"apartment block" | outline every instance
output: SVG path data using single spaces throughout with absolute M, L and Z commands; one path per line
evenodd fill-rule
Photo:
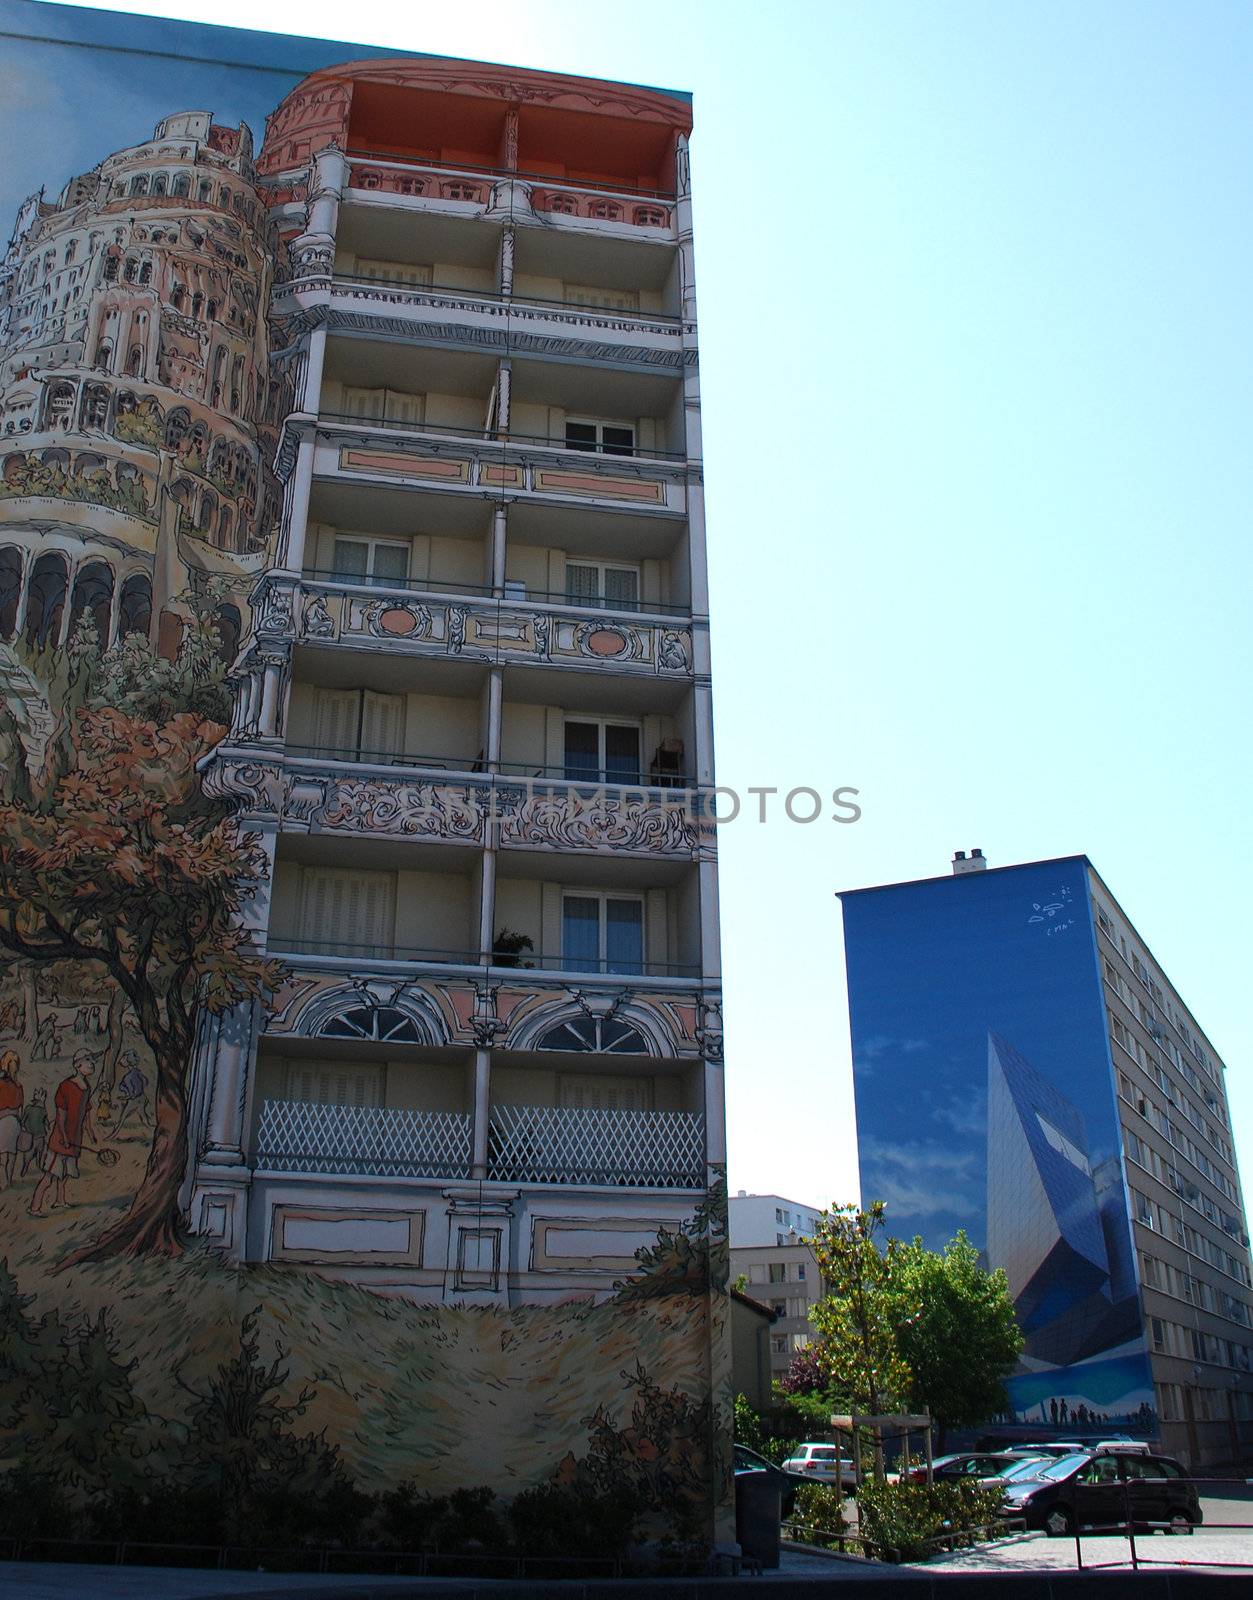
M 793 1201 L 777 1195 L 757 1195 L 741 1190 L 729 1200 L 729 1234 L 732 1248 L 764 1245 L 772 1243 L 780 1246 L 814 1236 L 822 1208 Z
M 845 892 L 843 899 L 863 1197 L 887 1200 L 890 1231 L 939 1247 L 962 1227 L 995 1267 L 1006 1268 L 1025 1345 L 1003 1426 L 1020 1437 L 1118 1427 L 1153 1438 L 1195 1466 L 1236 1462 L 1253 1442 L 1253 1318 L 1248 1228 L 1227 1106 L 1225 1064 L 1089 860 L 1081 856 L 990 870 L 979 850 L 956 853 L 951 876 Z
M 248 1006 L 205 1029 L 201 1060 L 203 1134 L 191 1205 L 196 1226 L 244 1260 L 318 1261 L 354 1278 L 383 1277 L 417 1299 L 552 1300 L 606 1292 L 658 1230 L 686 1222 L 724 1161 L 716 859 L 701 801 L 713 782 L 705 545 L 686 99 L 617 87 L 610 103 L 582 80 L 425 60 L 358 64 L 312 74 L 272 112 L 256 170 L 292 267 L 274 294 L 294 396 L 275 453 L 284 497 L 274 559 L 257 583 L 238 663 L 234 725 L 205 771 L 210 790 L 235 802 L 272 857 L 272 888 L 253 908 L 258 935 L 291 972 L 268 1014 Z

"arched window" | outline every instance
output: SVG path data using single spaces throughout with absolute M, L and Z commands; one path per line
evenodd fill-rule
M 173 308 L 180 313 L 184 313 L 186 306 L 186 287 L 180 282 L 176 282 L 172 288 L 170 297 Z
M 148 180 L 146 175 L 141 174 L 132 178 L 130 185 L 130 196 L 136 196 L 145 195 L 148 191 Z
M 107 645 L 114 587 L 113 573 L 110 567 L 102 561 L 94 561 L 83 566 L 75 577 L 71 606 L 71 630 L 76 628 L 84 610 L 89 613 L 102 647 Z
M 97 384 L 88 384 L 83 389 L 82 424 L 84 428 L 103 430 L 107 425 L 110 393 L 107 387 Z
M 58 553 L 47 552 L 38 558 L 32 571 L 28 591 L 25 637 L 29 648 L 38 649 L 50 643 L 55 643 L 58 637 L 66 596 L 68 573 L 64 557 Z
M 415 1023 L 397 1008 L 386 1006 L 362 1006 L 349 1008 L 327 1019 L 318 1031 L 321 1037 L 418 1044 L 424 1042 Z
M 139 263 L 134 257 L 127 257 L 124 265 L 123 274 L 124 281 L 128 283 L 134 283 L 137 279 Z
M 106 372 L 110 369 L 112 354 L 112 343 L 107 339 L 101 339 L 98 345 L 94 364 L 97 371 Z
M 127 578 L 122 586 L 118 612 L 117 635 L 119 640 L 132 633 L 148 634 L 150 630 L 152 605 L 150 580 L 146 574 L 136 573 Z
M 16 621 L 21 591 L 22 565 L 22 555 L 20 550 L 14 547 L 0 548 L 0 638 L 8 641 L 12 639 Z
M 179 174 L 174 177 L 170 193 L 175 197 L 182 198 L 190 197 L 190 180 L 187 174 Z
M 211 405 L 218 406 L 223 398 L 224 384 L 229 353 L 224 346 L 219 345 L 214 353 L 210 397 Z
M 176 407 L 167 415 L 164 432 L 164 441 L 167 448 L 173 450 L 179 449 L 187 435 L 191 425 L 190 413 L 183 407 Z
M 142 376 L 143 360 L 143 350 L 141 345 L 133 345 L 128 352 L 125 375 L 132 378 L 138 378 Z
M 150 259 L 145 259 L 141 264 L 139 270 L 138 281 L 141 286 L 147 286 L 152 282 L 153 265 Z
M 162 196 L 166 194 L 168 185 L 166 174 L 156 174 L 153 180 L 151 188 L 151 193 L 155 196 Z
M 218 316 L 218 302 L 211 298 L 207 300 L 206 309 L 206 317 L 208 321 L 216 321 Z
M 46 423 L 50 429 L 68 430 L 72 425 L 75 402 L 75 390 L 73 385 L 67 382 L 60 382 L 50 385 L 48 392 Z
M 191 303 L 191 316 L 197 320 L 201 319 L 204 301 L 204 294 L 198 291 L 192 294 Z
M 209 439 L 207 427 L 203 422 L 197 421 L 191 428 L 187 436 L 184 452 L 184 460 L 195 470 L 203 471 L 207 460 Z
M 566 1052 L 591 1052 L 647 1055 L 649 1051 L 643 1036 L 634 1028 L 616 1019 L 579 1015 L 562 1021 L 542 1036 L 537 1043 L 537 1049 Z
M 198 186 L 198 191 L 197 196 L 199 201 L 208 203 L 211 199 L 212 193 L 212 184 L 207 180 L 201 180 Z
M 119 267 L 119 260 L 116 254 L 111 253 L 105 256 L 103 271 L 103 279 L 107 282 L 117 282 Z
M 242 405 L 244 386 L 244 357 L 242 353 L 235 356 L 232 369 L 230 404 L 232 412 L 239 414 Z
M 68 266 L 75 259 L 76 249 L 76 240 L 71 239 L 66 243 L 64 255 L 64 264 Z

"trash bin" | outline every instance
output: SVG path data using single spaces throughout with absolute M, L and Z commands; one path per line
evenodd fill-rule
M 761 1471 L 737 1473 L 735 1477 L 736 1517 L 736 1535 L 744 1556 L 759 1563 L 764 1568 L 778 1568 L 780 1560 L 781 1491 L 772 1474 Z

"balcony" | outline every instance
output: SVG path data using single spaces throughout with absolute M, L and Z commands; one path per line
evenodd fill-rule
M 705 1183 L 705 1128 L 702 1114 L 500 1104 L 492 1109 L 488 1137 L 488 1181 L 586 1187 L 701 1189 Z M 470 1175 L 471 1119 L 468 1115 L 269 1100 L 263 1103 L 256 1142 L 255 1166 L 270 1172 L 413 1179 L 465 1179 Z
M 273 1172 L 369 1175 L 399 1178 L 467 1179 L 471 1163 L 471 1117 L 464 1114 L 421 1112 L 375 1107 L 267 1100 L 262 1105 L 256 1141 L 255 1165 Z
M 695 326 L 661 314 L 620 311 L 609 306 L 577 305 L 516 294 L 511 296 L 448 286 L 382 280 L 363 274 L 336 272 L 329 282 L 329 326 L 332 331 L 367 331 L 430 343 L 467 343 L 477 351 L 494 350 L 501 354 L 570 357 L 582 361 L 678 370 L 685 364 L 684 342 L 694 343 Z M 292 288 L 309 289 L 307 279 Z
M 435 488 L 446 494 L 474 497 L 507 493 L 521 502 L 573 507 L 628 510 L 638 514 L 685 516 L 687 510 L 685 457 L 676 451 L 641 450 L 620 456 L 569 449 L 563 442 L 517 432 L 497 435 L 441 423 L 402 422 L 326 411 L 318 416 L 314 476 L 331 484 Z
M 317 570 L 301 579 L 272 574 L 263 579 L 252 598 L 257 631 L 272 639 L 309 645 L 533 667 L 606 671 L 683 683 L 693 675 L 692 634 L 686 617 L 675 608 L 650 605 L 635 609 L 576 604 L 561 594 L 529 592 L 526 599 L 504 599 L 471 585 L 396 580 L 384 588 L 378 579 L 348 579 Z

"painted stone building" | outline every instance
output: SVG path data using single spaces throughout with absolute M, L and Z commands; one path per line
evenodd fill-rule
M 730 1358 L 716 856 L 704 800 L 714 781 L 686 95 L 542 73 L 347 48 L 0 1 L 14 57 L 71 87 L 86 60 L 54 40 L 108 44 L 88 70 L 123 76 L 154 131 L 67 127 L 64 170 L 95 166 L 19 204 L 0 285 L 0 744 L 9 757 L 0 809 L 0 1042 L 16 1109 L 80 1107 L 88 1083 L 99 1137 L 73 1168 L 26 1163 L 0 1191 L 11 1313 L 106 1341 L 148 1421 L 175 1420 L 238 1359 L 259 1362 L 313 1431 L 302 1444 L 362 1484 L 494 1490 L 503 1500 L 544 1482 L 640 1485 L 651 1521 L 710 1545 L 730 1535 Z M 166 1460 L 183 1423 L 127 1445 L 157 1481 L 205 1468 L 196 1443 Z M 202 55 L 229 116 L 169 107 L 192 104 Z M 8 1430 L 28 1454 L 41 1426 L 36 1406 Z M 75 1462 L 64 1480 L 80 1498 L 90 1480 Z

